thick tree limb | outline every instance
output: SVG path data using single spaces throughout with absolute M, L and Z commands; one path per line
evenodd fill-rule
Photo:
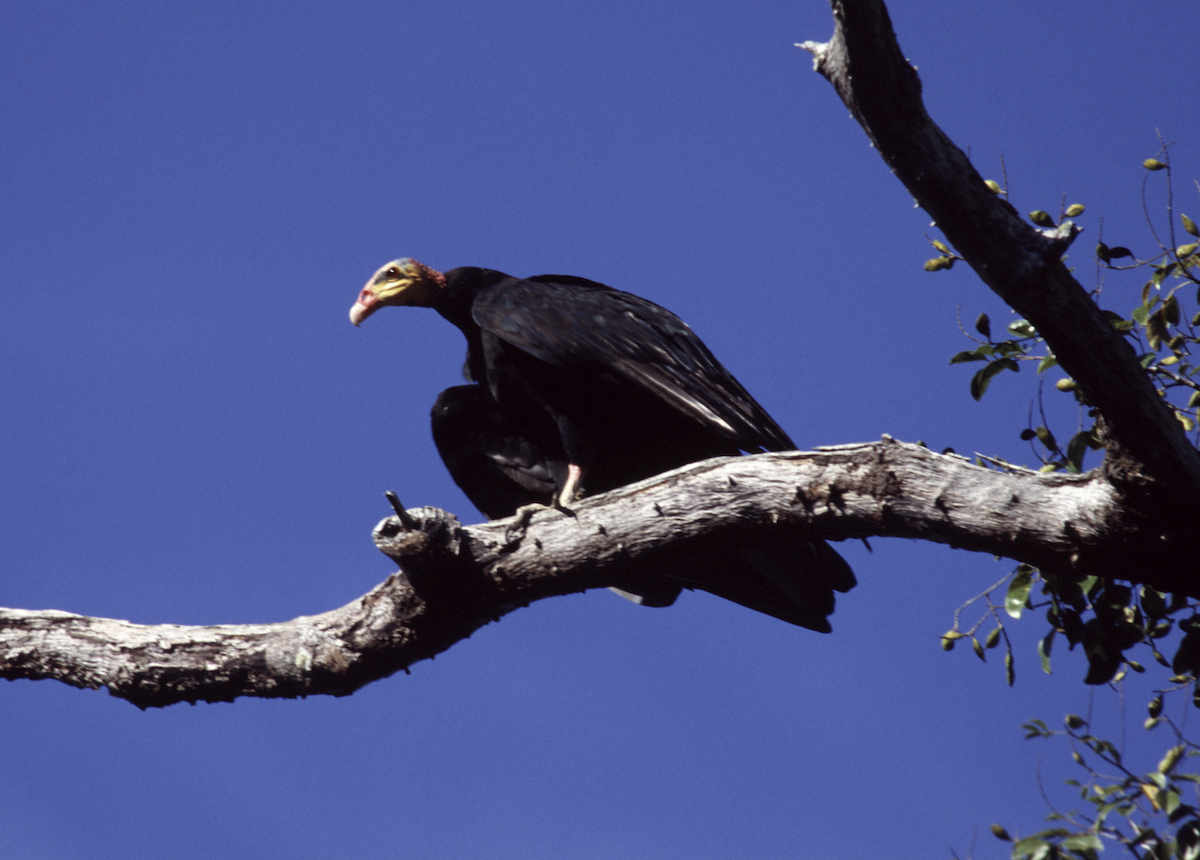
M 1138 363 L 1132 347 L 1103 317 L 1098 307 L 1065 267 L 1060 257 L 1078 230 L 1069 222 L 1042 232 L 1024 221 L 1007 201 L 991 193 L 964 153 L 932 121 L 924 108 L 918 74 L 902 55 L 883 0 L 831 0 L 837 29 L 828 43 L 803 43 L 815 58 L 815 69 L 829 80 L 889 166 L 981 279 L 1043 335 L 1062 366 L 1081 386 L 1103 415 L 1112 440 L 1107 467 L 1114 478 L 1139 483 L 1149 478 L 1172 489 L 1172 508 L 1187 507 L 1187 522 L 1194 523 L 1200 498 L 1200 457 Z
M 1130 526 L 1119 496 L 1102 475 L 1073 476 L 987 470 L 954 455 L 940 455 L 886 438 L 881 442 L 810 452 L 790 452 L 706 461 L 579 503 L 572 518 L 551 510 L 534 516 L 524 540 L 506 546 L 504 521 L 463 528 L 453 516 L 429 507 L 409 511 L 417 528 L 406 531 L 395 516 L 375 528 L 375 543 L 403 569 L 365 596 L 333 611 L 276 624 L 211 626 L 143 625 L 53 611 L 0 610 L 0 678 L 56 679 L 78 687 L 108 687 L 111 693 L 144 707 L 199 700 L 224 701 L 240 696 L 293 697 L 315 694 L 342 695 L 441 652 L 485 624 L 535 600 L 650 576 L 687 562 L 688 554 L 709 542 L 780 530 L 839 539 L 875 536 L 917 538 L 1028 561 L 1048 571 L 1105 570 L 1161 551 L 1156 534 Z M 1196 582 L 1180 588 L 1164 579 L 1159 587 L 1200 596 Z M 1154 565 L 1148 578 L 1169 576 L 1169 565 Z

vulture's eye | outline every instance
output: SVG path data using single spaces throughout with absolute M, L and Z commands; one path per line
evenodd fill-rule
M 394 279 L 400 277 L 400 270 L 396 267 L 390 267 L 385 273 L 386 277 L 390 279 Z

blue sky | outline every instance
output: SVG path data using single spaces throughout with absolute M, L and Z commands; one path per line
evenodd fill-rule
M 795 42 L 830 36 L 827 4 L 448 2 L 0 4 L 0 416 L 0 605 L 185 624 L 274 621 L 324 611 L 366 592 L 392 569 L 368 535 L 387 510 L 382 491 L 479 519 L 443 471 L 428 434 L 428 411 L 438 391 L 460 380 L 462 336 L 430 311 L 385 311 L 356 331 L 345 315 L 363 281 L 384 261 L 407 254 L 441 270 L 459 265 L 586 276 L 646 296 L 681 314 L 803 447 L 894 437 L 1030 462 L 1019 436 L 1035 389 L 1032 373 L 999 380 L 979 405 L 968 396 L 969 367 L 948 367 L 948 356 L 969 346 L 955 323 L 989 311 L 997 331 L 1011 316 L 965 268 L 926 275 L 928 224 Z M 182 706 L 144 713 L 106 694 L 24 681 L 0 687 L 0 855 L 26 858 L 419 856 L 425 858 L 777 858 L 803 856 L 966 856 L 977 831 L 976 858 L 1006 856 L 987 824 L 1034 830 L 1047 812 L 1035 775 L 1066 805 L 1060 749 L 1021 740 L 1020 722 L 1089 709 L 1080 655 L 1060 655 L 1052 678 L 1037 668 L 1035 621 L 1016 626 L 1018 686 L 1005 688 L 1001 665 L 937 647 L 955 606 L 1001 577 L 1013 564 L 931 545 L 879 540 L 842 547 L 860 577 L 824 637 L 699 593 L 654 611 L 597 592 L 542 602 L 487 627 L 437 659 L 345 698 Z M 1181 211 L 1200 210 L 1188 181 L 1200 172 L 1194 92 L 1193 3 L 1052 4 L 893 4 L 900 44 L 921 72 L 930 113 L 987 176 L 999 179 L 1002 156 L 1017 209 L 1057 211 L 1062 198 L 1088 205 L 1073 260 L 1089 284 L 1095 238 L 1150 251 L 1140 203 L 1141 161 L 1157 152 L 1156 128 L 1173 142 Z M 1145 694 L 1131 689 L 1124 709 L 1128 745 L 1137 751 Z M 1122 734 L 1119 698 L 1098 690 L 1093 705 L 1114 739 Z M 1109 281 L 1111 306 L 1128 311 L 1139 285 Z M 1054 413 L 1069 434 L 1077 417 L 1065 407 Z

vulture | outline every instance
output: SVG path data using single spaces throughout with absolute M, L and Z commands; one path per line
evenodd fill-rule
M 434 440 L 453 479 L 482 513 L 492 519 L 510 516 L 526 505 L 538 503 L 564 508 L 583 495 L 603 492 L 694 462 L 718 456 L 795 449 L 795 444 L 681 319 L 652 301 L 582 278 L 557 274 L 518 278 L 493 270 L 463 266 L 443 273 L 404 257 L 384 265 L 369 279 L 349 313 L 355 326 L 387 305 L 430 307 L 461 330 L 467 341 L 466 384 L 449 388 L 438 397 L 431 415 Z M 835 596 L 856 584 L 847 563 L 822 539 L 759 535 L 752 541 L 735 539 L 698 549 L 684 564 L 674 564 L 650 582 L 640 579 L 613 590 L 651 607 L 670 605 L 683 587 L 702 589 L 798 625 L 827 633 Z

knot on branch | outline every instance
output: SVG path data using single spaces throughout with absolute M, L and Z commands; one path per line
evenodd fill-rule
M 432 553 L 444 553 L 450 556 L 457 556 L 461 550 L 462 527 L 456 516 L 440 509 L 429 506 L 406 511 L 403 516 L 396 515 L 385 518 L 376 525 L 372 533 L 373 542 L 383 553 L 399 563 L 407 558 Z
M 465 533 L 460 521 L 453 514 L 434 507 L 422 507 L 382 519 L 373 530 L 372 537 L 377 548 L 398 564 L 401 572 L 419 595 L 428 600 L 436 593 L 451 588 L 461 588 L 467 579 L 478 577 L 478 570 L 464 557 L 463 548 Z
M 1061 264 L 1062 258 L 1082 229 L 1069 220 L 1054 227 L 1040 230 L 1030 228 L 1030 240 L 1033 245 L 1031 253 L 1017 267 L 1013 277 L 1019 280 L 1044 278 L 1041 273 L 1046 267 Z M 1014 213 L 1017 211 L 1009 206 Z
M 813 70 L 818 73 L 825 75 L 824 70 L 829 44 L 809 40 L 809 41 L 794 43 L 794 46 L 806 51 L 813 56 Z
M 1062 257 L 1077 236 L 1081 233 L 1082 229 L 1068 219 L 1055 227 L 1038 231 L 1047 242 L 1047 246 L 1044 252 L 1044 259 L 1049 260 L 1056 260 Z

